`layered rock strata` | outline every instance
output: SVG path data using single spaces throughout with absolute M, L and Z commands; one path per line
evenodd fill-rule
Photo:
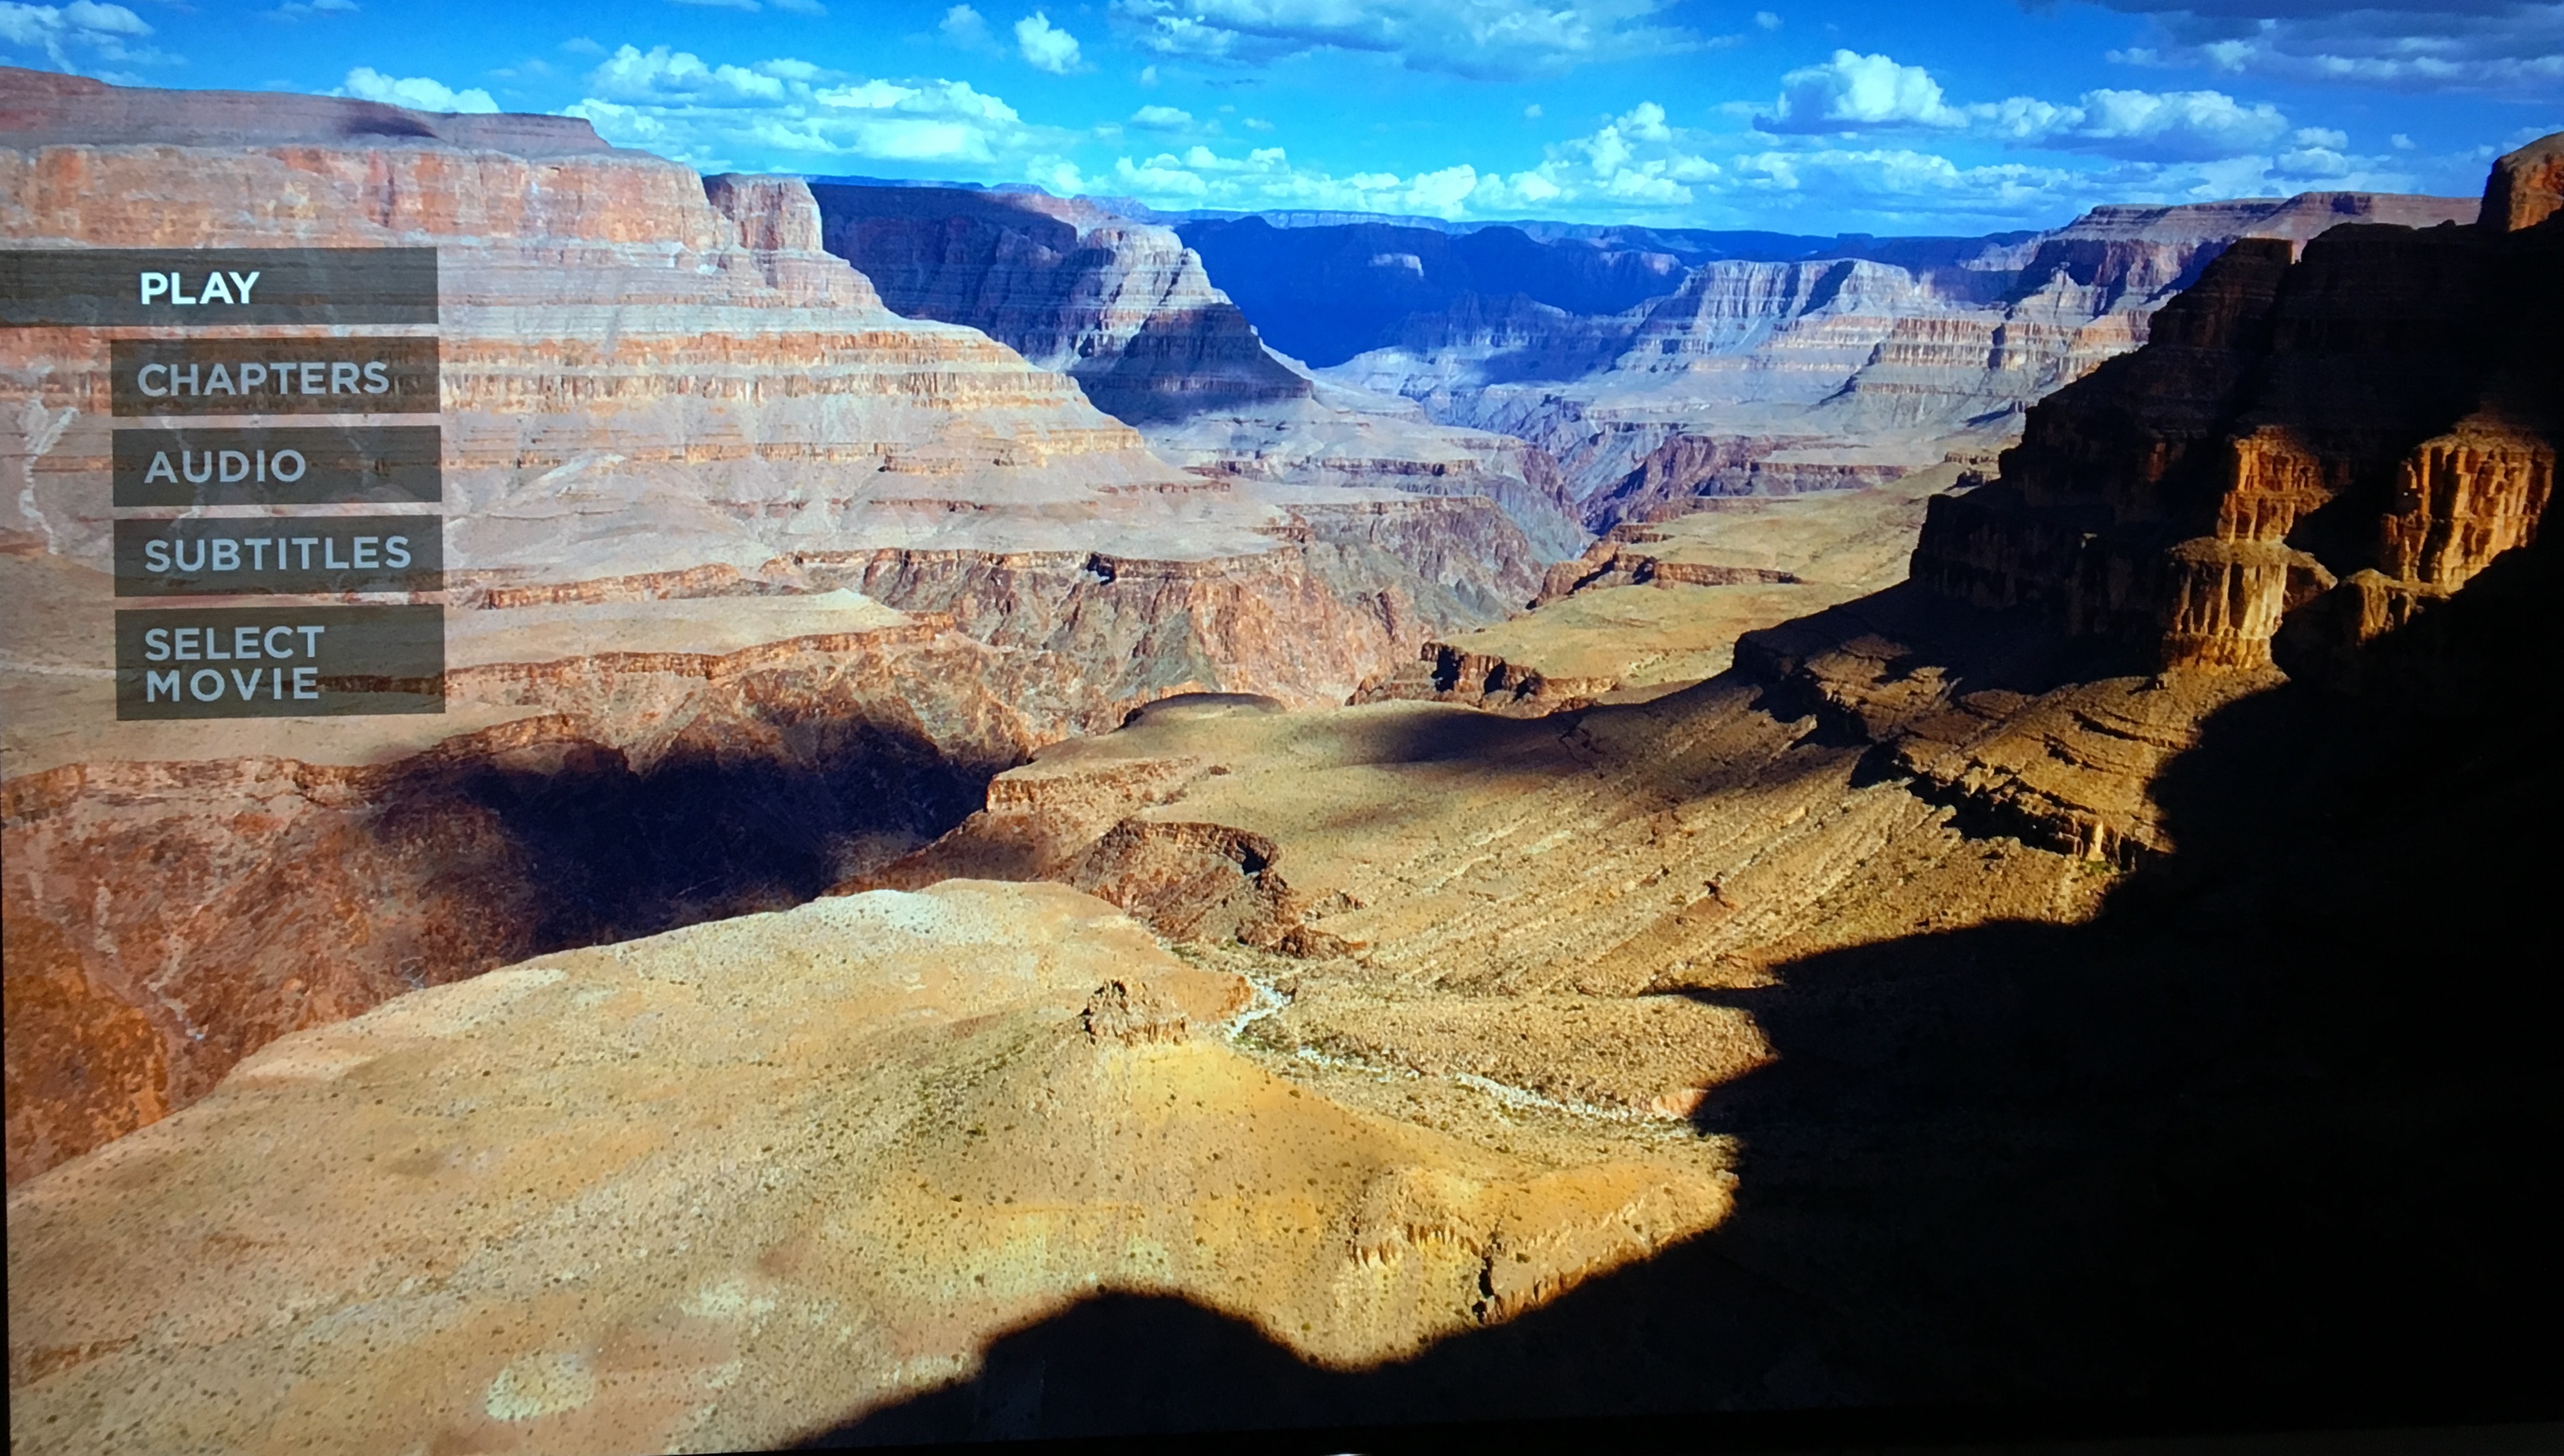
M 2338 228 L 2306 244 L 2299 260 L 2285 242 L 2247 239 L 2229 248 L 2195 285 L 2155 316 L 2149 347 L 2108 365 L 2031 412 L 2022 444 L 2004 455 L 2000 480 L 1969 497 L 1935 502 L 1915 554 L 1914 579 L 1929 591 L 1977 605 L 2041 611 L 2074 635 L 2124 643 L 2166 670 L 2267 668 L 2283 624 L 2303 611 L 2305 664 L 2332 647 L 2353 646 L 2457 588 L 2503 552 L 2532 541 L 2551 496 L 2563 389 L 2550 341 L 2564 308 L 2556 283 L 2564 245 L 2552 227 L 2506 227 L 2514 202 L 2471 228 Z M 2494 196 L 2533 189 L 2534 149 L 2496 168 Z
M 1984 240 L 1973 250 L 1897 263 L 1852 256 L 1788 261 L 1716 260 L 1693 267 L 1671 293 L 1611 316 L 1582 316 L 1524 298 L 1468 301 L 1407 320 L 1395 342 L 1328 370 L 1331 377 L 1416 398 L 1438 419 L 1519 434 L 1556 455 L 1591 526 L 1662 513 L 1704 496 L 1858 486 L 1938 461 L 1954 444 L 2009 435 L 2027 405 L 2145 340 L 2147 318 L 2238 237 L 2286 239 L 2292 248 L 2344 222 L 2423 225 L 2473 219 L 2470 200 L 2322 192 L 2294 198 L 2155 208 L 2102 208 L 2048 234 Z
M 966 324 L 1075 379 L 1098 407 L 1140 428 L 1161 455 L 1181 465 L 1233 478 L 1311 485 L 1375 486 L 1493 501 L 1522 526 L 1544 560 L 1571 553 L 1584 543 L 1549 462 L 1539 450 L 1511 437 L 1433 424 L 1410 402 L 1316 380 L 1266 347 L 1246 317 L 1205 276 L 1200 260 L 1173 231 L 1130 221 L 1082 200 L 929 187 L 856 186 L 821 183 L 815 186 L 827 247 L 871 278 L 890 307 L 907 316 Z
M 9 328 L 0 350 L 0 589 L 9 597 L 6 789 L 10 880 L 11 1077 L 8 1171 L 14 1181 L 186 1103 L 264 1039 L 527 954 L 793 902 L 958 821 L 989 774 L 1064 733 L 1107 728 L 1154 696 L 1248 688 L 1298 703 L 1332 703 L 1428 634 L 1474 625 L 1528 598 L 1538 579 L 1518 531 L 1484 502 L 1349 489 L 1296 510 L 1295 488 L 1177 469 L 1065 378 L 968 327 L 899 317 L 824 241 L 809 190 L 794 179 L 713 176 L 607 144 L 567 118 L 439 116 L 343 100 L 159 92 L 12 70 L 0 128 L 0 236 L 10 247 L 436 247 L 440 259 L 446 592 L 455 669 L 443 718 L 247 725 L 116 723 L 101 645 L 110 639 L 107 341 L 150 329 Z M 132 854 L 164 846 L 175 887 L 124 894 Z
M 1414 660 L 1365 682 L 1354 701 L 1432 700 L 1533 717 L 1602 703 L 1641 701 L 1725 672 L 1742 636 L 1902 581 L 1930 498 L 1978 479 L 1971 466 L 1950 462 L 1872 488 L 1780 496 L 1721 497 L 1663 521 L 1617 525 L 1580 558 L 1552 564 L 1530 614 L 1462 636 L 1427 640 Z

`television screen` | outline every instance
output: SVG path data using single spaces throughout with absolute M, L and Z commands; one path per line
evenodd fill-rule
M 2551 947 L 2564 596 L 2549 512 L 2564 433 L 2564 8 L 2544 0 L 2001 0 L 1761 8 L 1699 0 L 644 0 L 638 8 L 345 0 L 4 0 L 0 13 L 0 908 L 5 927 L 8 1419 L 12 1453 L 647 1453 L 1067 1440 L 1224 1450 L 1793 1449 L 2146 1438 L 2549 1440 L 2564 1412 L 2560 981 Z

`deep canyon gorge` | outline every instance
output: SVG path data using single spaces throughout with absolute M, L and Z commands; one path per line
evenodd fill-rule
M 2558 805 L 2540 702 L 2557 673 L 2558 541 L 2541 532 L 2564 429 L 2564 135 L 2500 157 L 2479 200 L 2343 193 L 2094 212 L 2050 232 L 1873 241 L 1175 218 L 1030 192 L 694 172 L 559 117 L 428 113 L 349 99 L 166 92 L 0 72 L 0 239 L 11 249 L 433 247 L 439 271 L 446 652 L 441 716 L 157 723 L 115 717 L 109 356 L 116 324 L 0 329 L 0 580 L 12 1447 L 26 1452 L 309 1446 L 602 1452 L 1849 1405 L 2519 1400 L 2551 1374 L 2552 1336 L 2500 1344 L 2483 1316 L 2551 1293 L 2532 1164 L 2558 1132 L 2550 980 L 2484 948 L 2537 933 L 2534 843 Z

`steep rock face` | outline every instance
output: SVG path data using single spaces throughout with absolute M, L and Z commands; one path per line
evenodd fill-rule
M 1351 519 L 1383 492 L 1346 492 L 1302 520 L 1272 483 L 1178 470 L 1062 376 L 963 326 L 899 318 L 822 241 L 816 205 L 798 180 L 716 176 L 602 144 L 581 121 L 428 115 L 338 99 L 170 94 L 13 70 L 0 79 L 0 239 L 30 247 L 431 246 L 439 251 L 451 679 L 446 717 L 259 726 L 118 724 L 107 687 L 107 329 L 10 328 L 0 344 L 0 593 L 11 603 L 0 683 L 11 861 L 48 867 L 9 886 L 10 949 L 11 1014 L 9 1175 L 14 1180 L 185 1104 L 262 1041 L 513 957 L 794 901 L 952 826 L 990 774 L 1061 734 L 1110 727 L 1147 699 L 1181 689 L 1271 690 L 1296 703 L 1339 701 L 1381 663 L 1526 596 L 1538 581 L 1522 539 L 1484 503 L 1423 501 L 1404 524 Z M 160 898 L 124 894 L 136 853 L 169 845 L 179 884 Z M 848 577 L 867 578 L 923 615 L 829 606 Z M 1420 537 L 1445 543 L 1422 573 L 1398 555 Z
M 977 805 L 987 777 L 1064 732 L 1113 727 L 1128 705 L 1059 652 L 995 649 L 952 630 L 950 619 L 912 618 L 840 594 L 456 612 L 445 719 L 348 720 L 319 731 L 302 725 L 149 725 L 150 734 L 102 737 L 91 725 L 113 714 L 103 680 L 66 706 L 40 702 L 19 669 L 8 680 L 13 774 L 0 784 L 0 835 L 12 873 L 0 893 L 10 927 L 7 1158 L 12 1183 L 193 1102 L 246 1054 L 281 1034 L 349 1017 L 408 989 L 451 981 L 530 954 L 792 904 L 940 833 Z
M 1935 591 L 1983 606 L 2032 605 L 2079 634 L 2127 643 L 2167 667 L 2264 668 L 2284 621 L 2329 594 L 2350 594 L 2308 616 L 2306 649 L 2320 652 L 2316 621 L 2367 620 L 2373 598 L 2445 594 L 2534 534 L 2552 493 L 2560 389 L 2548 332 L 2559 316 L 2557 238 L 2552 228 L 2504 229 L 2491 206 L 2476 227 L 2337 229 L 2306 245 L 2299 261 L 2283 241 L 2239 241 L 2154 320 L 2152 343 L 2031 411 L 2023 443 L 2006 454 L 1998 483 L 1967 498 L 1936 502 L 1915 556 L 1914 579 Z
M 1557 456 L 1592 527 L 1664 513 L 1698 498 L 1759 490 L 1856 487 L 2010 435 L 2027 405 L 2145 340 L 2147 317 L 2240 236 L 2303 241 L 2342 223 L 2470 221 L 2478 208 L 2467 200 L 2323 193 L 2276 201 L 2099 209 L 2063 229 L 1887 259 L 1852 255 L 1784 261 L 1721 259 L 1698 264 L 1669 295 L 1603 317 L 1521 302 L 1496 310 L 1473 298 L 1402 325 L 1394 342 L 1328 371 L 1333 377 L 1419 399 L 1437 419 L 1520 434 Z M 1807 468 L 1759 473 L 1735 467 L 1775 456 Z
M 2551 135 L 2498 158 L 2487 186 L 2483 220 L 2506 231 L 2518 231 L 2540 224 L 2564 207 L 2564 142 Z
M 874 280 L 890 307 L 905 315 L 967 324 L 1074 378 L 1100 408 L 1142 429 L 1160 455 L 1182 465 L 1236 479 L 1391 488 L 1448 495 L 1484 495 L 1516 519 L 1545 560 L 1580 549 L 1584 542 L 1541 451 L 1507 437 L 1434 424 L 1402 400 L 1316 381 L 1266 348 L 1245 314 L 1208 281 L 1198 257 L 1172 231 L 1127 220 L 1082 200 L 929 187 L 850 186 L 822 182 L 815 188 L 828 248 Z
M 1311 396 L 1312 385 L 1269 354 L 1242 312 L 1207 282 L 1198 258 L 1169 231 L 1129 223 L 1085 203 L 1029 194 L 990 194 L 939 188 L 871 187 L 821 183 L 814 188 L 827 248 L 872 279 L 888 305 L 903 315 L 966 324 L 1006 343 L 1034 362 L 1072 375 L 1101 409 L 1138 426 L 1182 418 L 1209 409 L 1232 409 Z

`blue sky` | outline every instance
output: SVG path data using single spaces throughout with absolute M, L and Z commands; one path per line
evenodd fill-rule
M 1059 192 L 1135 196 L 1160 207 L 1346 209 L 1475 219 L 1531 217 L 1808 232 L 1969 232 L 2055 224 L 2100 201 L 2185 201 L 2344 187 L 2473 194 L 2496 150 L 2564 125 L 2564 4 L 2497 0 L 74 0 L 61 4 L 0 0 L 0 58 L 138 85 L 345 93 L 435 109 L 525 109 L 586 115 L 606 137 L 706 168 L 1035 182 Z

